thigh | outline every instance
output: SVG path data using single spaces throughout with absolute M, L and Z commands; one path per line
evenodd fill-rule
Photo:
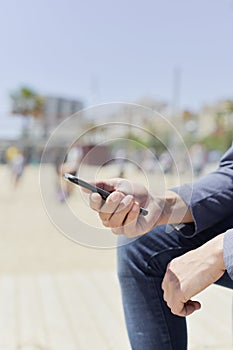
M 188 251 L 196 248 L 210 239 L 215 235 L 210 232 L 205 232 L 204 236 L 200 233 L 190 238 L 186 237 L 176 230 L 168 230 L 166 225 L 162 225 L 156 227 L 150 232 L 135 239 L 131 239 L 121 236 L 118 238 L 118 274 L 130 274 L 136 270 L 140 273 L 155 273 L 161 276 L 164 274 L 168 262 L 172 259 L 183 254 Z

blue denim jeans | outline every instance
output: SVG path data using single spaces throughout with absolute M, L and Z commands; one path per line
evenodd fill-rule
M 149 233 L 136 239 L 129 239 L 125 237 L 119 237 L 118 258 L 118 273 L 122 294 L 122 298 L 127 329 L 132 349 L 135 350 L 187 350 L 187 336 L 186 319 L 172 314 L 163 299 L 163 292 L 161 288 L 161 284 L 168 264 L 170 260 L 187 252 L 198 247 L 216 235 L 213 229 L 196 235 L 190 238 L 186 237 L 174 230 L 170 233 L 166 233 L 165 226 L 159 226 Z M 229 288 L 233 288 L 233 282 L 226 272 L 217 283 Z

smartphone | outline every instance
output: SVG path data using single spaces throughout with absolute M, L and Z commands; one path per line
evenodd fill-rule
M 85 188 L 93 192 L 98 193 L 100 194 L 103 200 L 106 200 L 107 198 L 110 194 L 111 193 L 107 191 L 102 189 L 99 187 L 91 185 L 91 184 L 72 175 L 67 173 L 65 173 L 64 176 L 65 179 L 75 184 Z M 140 214 L 144 216 L 148 215 L 148 211 L 144 208 L 140 207 Z

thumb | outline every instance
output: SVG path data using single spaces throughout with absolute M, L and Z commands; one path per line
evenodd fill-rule
M 181 313 L 184 315 L 182 316 L 187 316 L 200 309 L 201 307 L 201 306 L 200 302 L 196 301 L 188 300 L 184 305 L 183 309 Z

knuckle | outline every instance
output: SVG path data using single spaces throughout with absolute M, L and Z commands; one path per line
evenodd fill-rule
M 124 198 L 124 194 L 120 192 L 114 191 L 116 192 L 114 192 L 111 194 L 109 196 L 106 201 L 107 204 L 112 205 L 116 205 Z
M 174 315 L 178 315 L 178 311 L 175 307 L 171 307 L 169 306 L 171 310 L 171 311 Z
M 116 235 L 118 235 L 122 234 L 122 230 L 118 228 L 112 228 L 112 232 Z
M 111 227 L 114 229 L 117 229 L 121 227 L 122 225 L 120 223 L 114 222 L 112 223 L 111 221 L 110 226 Z
M 168 304 L 168 298 L 166 293 L 164 293 L 163 296 L 164 301 Z
M 90 202 L 90 206 L 92 210 L 99 211 L 99 209 L 96 205 L 96 204 L 91 201 Z
M 110 227 L 114 228 L 118 228 L 122 226 L 122 222 L 119 218 L 117 214 L 115 214 L 109 219 L 109 223 Z
M 105 213 L 101 212 L 99 212 L 99 216 L 102 221 L 108 221 L 109 219 L 109 215 Z
M 165 281 L 163 279 L 161 286 L 162 290 L 165 292 Z M 164 294 L 164 299 L 165 297 L 165 293 Z
M 102 223 L 105 227 L 109 227 L 109 225 L 108 221 L 102 221 Z
M 129 238 L 133 238 L 135 236 L 134 231 L 134 230 L 125 229 L 125 236 Z

